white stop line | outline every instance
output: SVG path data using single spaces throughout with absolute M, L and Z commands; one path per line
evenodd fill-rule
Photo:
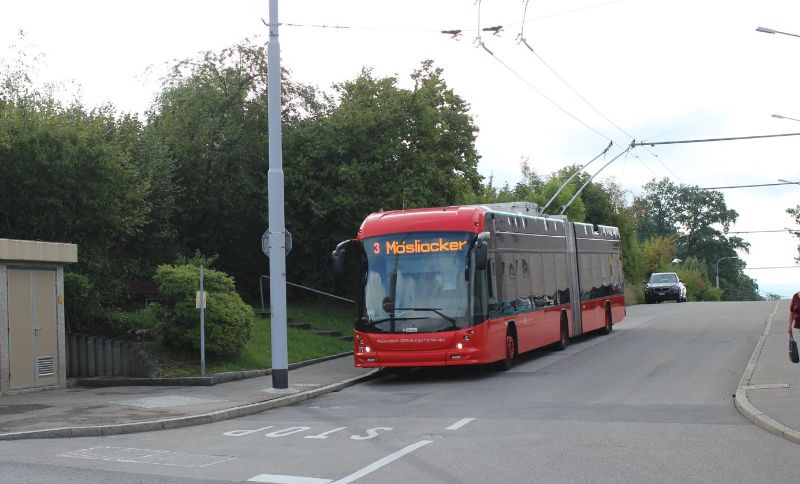
M 256 482 L 278 484 L 344 484 L 352 482 L 373 472 L 410 453 L 428 444 L 433 442 L 429 440 L 423 440 L 384 457 L 365 467 L 339 480 L 297 476 L 292 476 L 268 474 L 262 474 L 247 480 L 250 482 Z
M 249 479 L 248 482 L 255 482 L 277 484 L 344 484 L 352 482 L 371 473 L 434 441 L 428 440 L 422 440 L 417 442 L 384 457 L 349 475 L 337 480 L 324 478 L 270 474 L 261 474 Z M 457 430 L 477 419 L 472 417 L 459 420 L 447 427 L 446 430 Z M 340 429 L 335 429 L 326 433 L 337 431 Z M 378 429 L 390 429 L 388 428 L 375 428 Z M 258 430 L 264 430 L 264 428 Z

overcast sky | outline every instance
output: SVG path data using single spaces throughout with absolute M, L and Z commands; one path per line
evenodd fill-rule
M 800 3 L 795 0 L 529 0 L 401 0 L 282 0 L 280 6 L 282 66 L 291 70 L 293 80 L 329 90 L 332 84 L 355 78 L 364 66 L 372 68 L 377 76 L 398 75 L 402 86 L 411 86 L 409 75 L 425 58 L 444 69 L 445 82 L 469 103 L 479 131 L 480 173 L 514 185 L 520 178 L 520 160 L 525 159 L 543 176 L 569 164 L 588 162 L 614 140 L 613 157 L 633 140 L 663 141 L 800 132 L 800 122 L 770 117 L 772 113 L 800 119 L 800 38 L 755 32 L 758 25 L 800 35 Z M 81 86 L 81 99 L 88 107 L 111 102 L 123 111 L 145 112 L 159 86 L 158 79 L 174 59 L 191 57 L 208 50 L 218 51 L 247 37 L 265 43 L 268 0 L 186 1 L 98 1 L 12 0 L 4 3 L 0 23 L 0 55 L 7 58 L 15 52 L 20 28 L 25 32 L 25 50 L 43 54 L 42 80 L 71 80 Z M 800 136 L 759 140 L 661 146 L 638 149 L 618 159 L 598 176 L 599 180 L 610 178 L 635 195 L 650 178 L 670 177 L 674 182 L 703 187 L 775 183 L 780 178 L 800 182 Z M 785 209 L 800 203 L 800 185 L 723 190 L 728 206 L 741 214 L 733 231 L 777 230 L 795 226 Z M 741 234 L 751 245 L 750 254 L 740 254 L 750 268 L 793 266 L 799 240 L 786 233 Z M 787 296 L 800 288 L 800 269 L 747 270 L 764 290 Z M 502 25 L 499 36 L 477 30 Z M 463 30 L 455 39 L 440 30 Z M 588 170 L 591 174 L 603 164 L 598 160 Z M 517 41 L 521 36 L 534 51 Z

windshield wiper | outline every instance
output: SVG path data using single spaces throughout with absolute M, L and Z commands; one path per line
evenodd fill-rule
M 391 320 L 396 320 L 394 321 L 401 320 L 403 321 L 408 320 L 413 320 L 426 319 L 422 317 L 388 317 L 383 319 L 373 320 L 367 321 L 362 324 L 366 327 L 372 326 Z
M 438 315 L 445 319 L 452 324 L 452 328 L 457 328 L 457 324 L 456 320 L 448 316 L 442 312 L 441 313 L 442 309 L 438 308 L 395 308 L 395 310 L 401 310 L 424 311 L 428 311 L 433 312 Z

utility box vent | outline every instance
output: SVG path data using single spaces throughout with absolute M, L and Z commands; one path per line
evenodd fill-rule
M 37 358 L 37 374 L 39 377 L 50 376 L 55 375 L 54 357 L 51 356 L 47 357 L 41 357 Z

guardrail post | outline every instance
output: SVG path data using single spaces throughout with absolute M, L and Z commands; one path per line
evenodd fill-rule
M 86 335 L 78 335 L 78 359 L 79 357 L 78 375 L 76 376 L 84 377 L 88 375 L 87 347 Z
M 113 341 L 107 337 L 103 343 L 104 348 L 103 349 L 104 360 L 105 376 L 114 376 L 113 364 L 112 345 Z
M 95 367 L 97 376 L 105 376 L 104 359 L 104 343 L 107 338 L 99 337 L 95 341 Z
M 121 372 L 122 376 L 130 376 L 130 344 L 124 341 L 121 345 Z
M 95 345 L 96 337 L 90 335 L 87 339 L 86 349 L 87 369 L 87 376 L 92 377 L 96 376 L 95 355 Z
M 113 376 L 122 376 L 121 350 L 121 342 L 115 340 L 112 344 L 113 373 Z

